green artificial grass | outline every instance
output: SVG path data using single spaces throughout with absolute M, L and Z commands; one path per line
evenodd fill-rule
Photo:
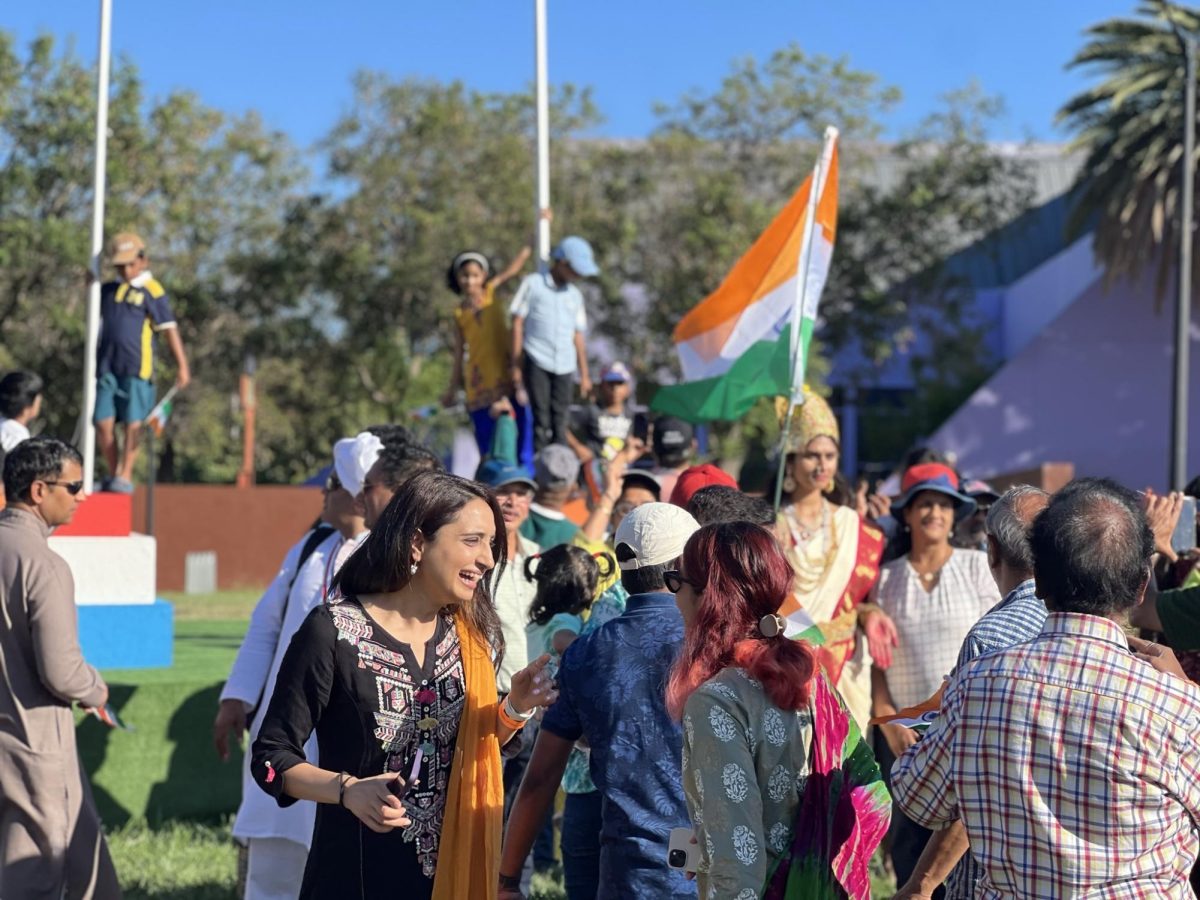
M 164 592 L 162 597 L 174 605 L 175 621 L 216 620 L 241 620 L 248 619 L 255 605 L 261 596 L 261 590 L 229 590 L 203 594 L 186 594 L 179 592 Z
M 108 841 L 125 900 L 229 900 L 235 897 L 237 854 L 228 821 L 217 826 L 186 822 L 172 822 L 153 829 L 142 822 L 135 822 L 109 833 Z
M 228 763 L 219 762 L 212 744 L 211 728 L 218 704 L 220 691 L 245 631 L 245 621 L 185 620 L 176 623 L 175 663 L 170 669 L 112 670 L 103 673 L 110 688 L 111 702 L 134 732 L 111 730 L 90 716 L 80 722 L 77 733 L 81 758 L 90 777 L 102 819 L 112 827 L 140 819 L 157 824 L 169 819 L 217 820 L 235 812 L 240 796 L 240 753 L 233 753 Z

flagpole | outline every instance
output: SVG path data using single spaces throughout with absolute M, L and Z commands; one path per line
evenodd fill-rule
M 109 92 L 111 51 L 111 0 L 100 0 L 100 27 L 98 61 L 98 76 L 92 233 L 90 266 L 91 278 L 89 283 L 86 311 L 86 331 L 81 420 L 84 491 L 91 492 L 93 487 L 95 464 L 95 431 L 92 420 L 96 397 L 96 358 L 99 334 L 101 278 L 100 261 L 103 248 Z
M 783 481 L 785 476 L 787 439 L 795 408 L 803 402 L 803 377 L 806 366 L 802 336 L 802 320 L 808 285 L 808 272 L 811 258 L 812 238 L 816 225 L 817 206 L 824 187 L 823 175 L 828 169 L 833 143 L 838 133 L 836 128 L 830 126 L 825 129 L 823 149 L 814 167 L 806 214 L 807 218 L 797 273 L 797 288 L 792 310 L 790 339 L 791 381 L 787 411 L 782 423 L 778 455 L 779 459 L 775 489 L 774 506 L 777 514 L 781 506 Z
M 539 268 L 544 269 L 548 264 L 550 252 L 550 222 L 542 213 L 550 208 L 549 114 L 548 107 L 548 78 L 546 0 L 534 0 L 535 16 L 536 151 L 536 212 L 537 256 Z

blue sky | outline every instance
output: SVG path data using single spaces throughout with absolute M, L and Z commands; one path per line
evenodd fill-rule
M 990 135 L 997 140 L 1063 140 L 1052 119 L 1059 104 L 1088 81 L 1081 73 L 1063 71 L 1089 23 L 1133 12 L 1136 0 L 1007 0 L 1003 4 L 970 0 L 740 0 L 603 0 L 549 0 L 551 80 L 591 85 L 607 121 L 597 132 L 612 137 L 642 137 L 654 127 L 653 103 L 674 100 L 690 88 L 714 89 L 734 58 L 747 55 L 761 57 L 795 39 L 807 52 L 848 56 L 854 67 L 874 72 L 903 91 L 904 99 L 886 123 L 890 138 L 904 132 L 934 108 L 940 95 L 976 79 L 988 93 L 1002 95 L 1008 108 Z M 350 75 L 361 68 L 447 80 L 458 79 L 483 90 L 514 91 L 531 84 L 533 63 L 532 0 L 351 0 L 339 4 L 301 0 L 114 0 L 114 51 L 136 61 L 152 97 L 180 88 L 195 90 L 206 103 L 233 112 L 257 108 L 270 126 L 286 131 L 304 146 L 321 136 L 350 103 Z M 99 0 L 47 0 L 6 4 L 0 27 L 15 32 L 20 45 L 44 31 L 70 42 L 84 59 L 95 59 Z

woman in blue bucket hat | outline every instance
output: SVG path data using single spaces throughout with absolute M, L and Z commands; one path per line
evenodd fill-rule
M 892 514 L 902 526 L 902 555 L 883 566 L 873 599 L 894 621 L 899 638 L 889 669 L 873 671 L 873 715 L 884 716 L 923 702 L 936 693 L 953 668 L 966 633 L 1002 597 L 989 569 L 986 552 L 952 547 L 950 540 L 956 523 L 974 511 L 976 502 L 961 491 L 958 476 L 944 463 L 929 462 L 912 466 L 903 474 L 901 495 L 892 503 Z M 891 828 L 891 856 L 899 884 L 907 882 L 931 833 L 895 810 Z M 882 770 L 889 774 L 893 760 L 918 739 L 910 728 L 890 723 L 878 726 L 881 740 L 877 749 Z

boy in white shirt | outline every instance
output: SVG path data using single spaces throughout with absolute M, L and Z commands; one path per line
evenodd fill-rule
M 42 402 L 43 381 L 37 374 L 27 371 L 12 371 L 0 379 L 0 452 L 0 459 L 17 445 L 31 436 L 28 424 L 40 414 Z

